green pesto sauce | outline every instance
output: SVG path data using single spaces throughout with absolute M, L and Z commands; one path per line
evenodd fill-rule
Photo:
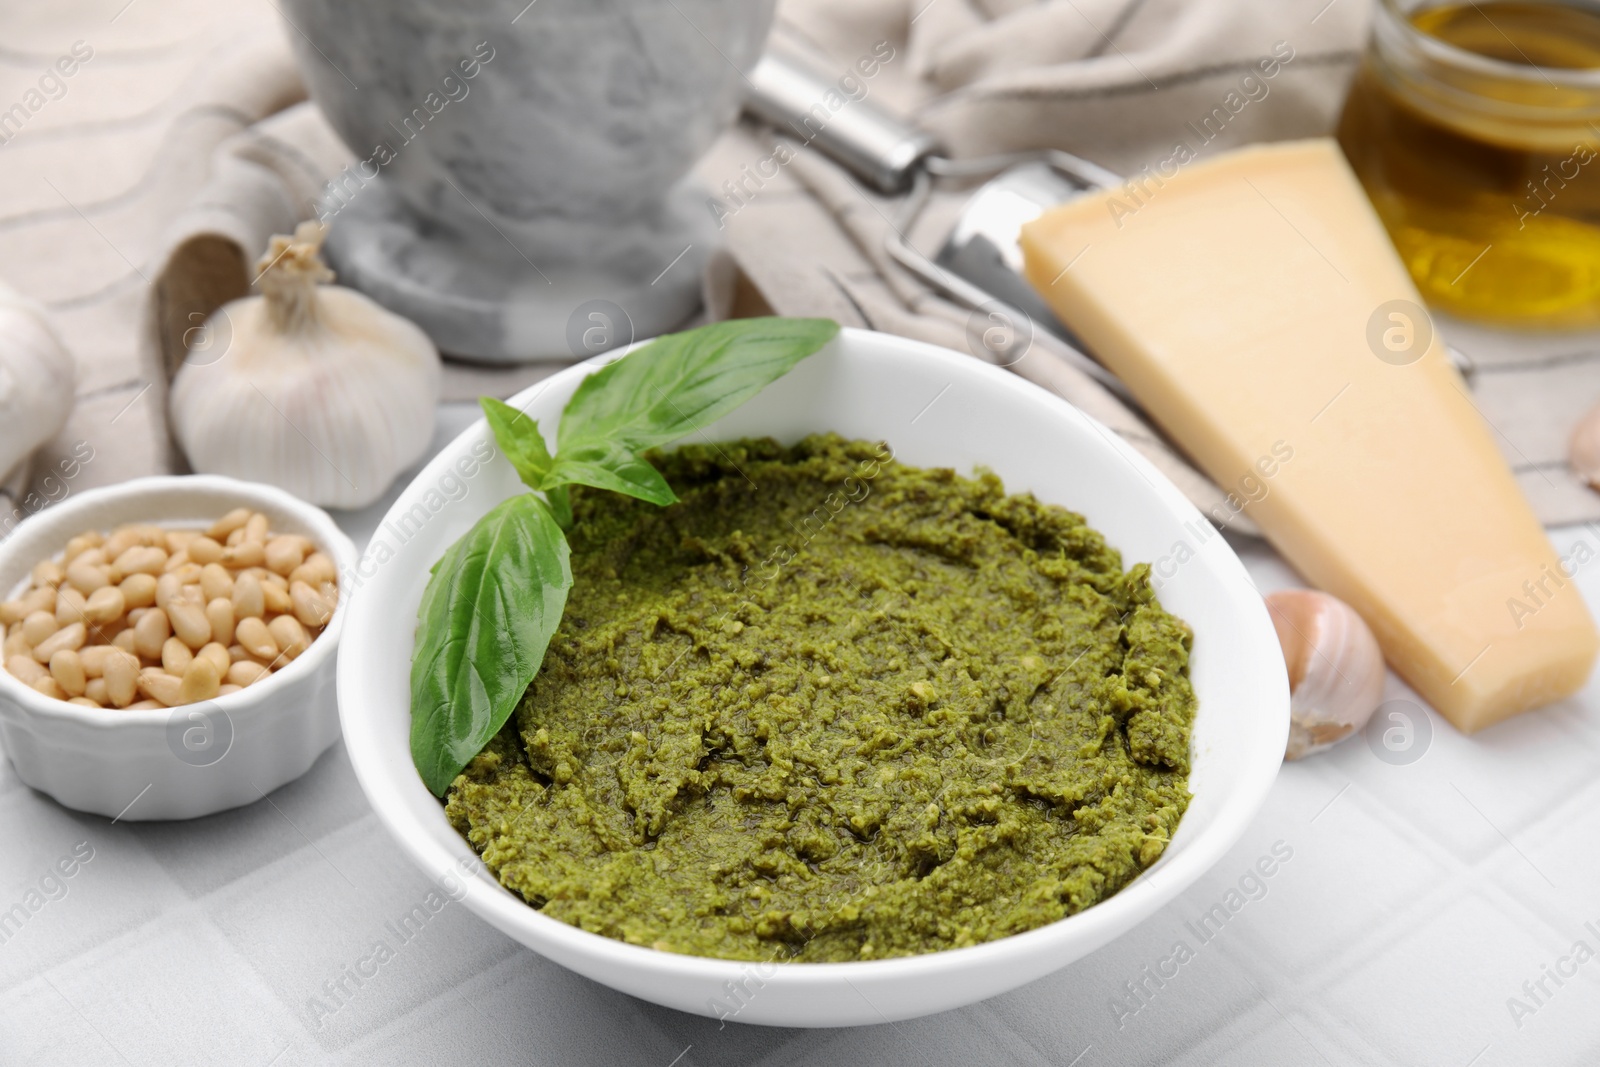
M 610 492 L 574 491 L 573 591 L 542 668 L 510 723 L 451 786 L 447 814 L 505 885 L 551 917 L 599 934 L 672 952 L 745 960 L 841 961 L 906 955 L 974 944 L 1039 927 L 1105 900 L 1159 858 L 1185 810 L 1194 695 L 1187 672 L 1191 630 L 1156 603 L 1144 564 L 1124 574 L 1119 555 L 1076 514 L 1005 490 L 991 473 L 972 478 L 895 463 L 886 447 L 825 434 L 786 449 L 766 439 L 687 447 L 655 459 L 683 502 L 663 509 Z

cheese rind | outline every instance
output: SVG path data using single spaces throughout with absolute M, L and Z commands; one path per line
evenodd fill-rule
M 1583 685 L 1600 650 L 1600 637 L 1578 591 L 1529 508 L 1422 309 L 1419 297 L 1356 179 L 1331 139 L 1257 147 L 1219 156 L 1166 177 L 1075 198 L 1024 227 L 1021 240 L 1029 278 L 1056 311 L 1208 474 L 1237 497 L 1275 546 L 1311 583 L 1346 600 L 1367 620 L 1394 669 L 1449 720 L 1467 733 L 1570 694 Z

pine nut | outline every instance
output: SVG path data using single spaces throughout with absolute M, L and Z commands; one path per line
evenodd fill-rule
M 27 614 L 25 604 L 19 599 L 0 602 L 0 625 L 9 626 L 22 620 Z
M 296 582 L 291 585 L 290 592 L 295 617 L 306 627 L 319 628 L 326 625 L 333 613 L 331 606 L 309 585 L 303 582 Z
M 111 643 L 114 647 L 132 656 L 137 656 L 136 634 L 133 628 L 128 628 L 117 634 Z
M 112 567 L 124 577 L 137 573 L 156 575 L 165 569 L 169 559 L 168 554 L 161 548 L 140 545 L 128 549 L 115 559 Z
M 322 552 L 314 552 L 307 560 L 306 566 L 315 568 L 321 582 L 334 582 L 337 577 L 337 570 L 331 558 Z
M 292 660 L 304 652 L 312 640 L 302 625 L 293 615 L 279 615 L 268 622 L 267 629 L 283 654 Z
M 165 538 L 165 547 L 169 554 L 175 554 L 186 551 L 189 545 L 203 534 L 198 531 L 184 530 L 167 531 Z
M 182 681 L 159 668 L 147 667 L 139 672 L 137 684 L 139 692 L 167 707 L 173 707 L 183 703 L 182 692 Z
M 155 598 L 156 606 L 165 611 L 176 601 L 182 598 L 182 580 L 175 574 L 168 573 L 158 577 Z
M 67 703 L 82 706 L 94 708 L 100 708 L 103 706 L 95 701 L 84 696 L 72 696 L 67 699 Z
M 107 625 L 119 620 L 125 615 L 127 608 L 126 598 L 121 588 L 113 586 L 108 586 L 95 591 L 89 598 L 82 614 L 88 622 L 98 625 Z
M 261 583 L 254 575 L 246 573 L 236 577 L 231 598 L 233 606 L 236 623 L 248 617 L 261 618 L 265 611 L 264 596 Z
M 64 555 L 65 562 L 69 563 L 79 555 L 88 550 L 100 547 L 104 542 L 104 538 L 97 531 L 87 531 L 69 540 Z
M 200 585 L 206 602 L 231 595 L 234 579 L 226 568 L 216 562 L 203 566 L 200 578 Z
M 265 552 L 264 545 L 259 541 L 245 540 L 237 546 L 224 549 L 223 562 L 233 567 L 242 567 L 262 566 L 265 561 Z
M 148 699 L 141 700 L 128 706 L 127 710 L 133 711 L 144 710 L 157 710 L 165 707 L 157 701 Z
M 103 676 L 106 663 L 117 651 L 114 645 L 97 645 L 84 647 L 79 653 L 87 678 L 96 679 Z
M 86 597 L 75 588 L 67 587 L 58 593 L 55 617 L 58 624 L 64 626 L 74 622 L 85 621 Z
M 270 673 L 266 667 L 251 661 L 247 660 L 231 664 L 226 674 L 227 682 L 242 687 L 247 687 L 263 678 L 267 677 Z
M 240 507 L 230 511 L 210 527 L 206 532 L 207 536 L 213 539 L 219 539 L 226 538 L 232 532 L 245 526 L 251 516 L 251 512 L 249 508 Z
M 181 678 L 195 656 L 179 637 L 170 637 L 163 644 L 161 656 L 161 666 L 170 674 Z
M 225 646 L 233 643 L 235 628 L 234 606 L 230 599 L 220 597 L 210 601 L 205 610 L 206 618 L 211 628 L 212 640 Z
M 199 649 L 211 640 L 211 628 L 203 608 L 187 601 L 181 601 L 172 603 L 167 612 L 171 626 L 176 636 L 192 649 Z
M 103 707 L 110 704 L 109 690 L 105 678 L 91 678 L 87 680 L 84 696 L 93 701 L 98 705 Z
M 67 696 L 53 677 L 48 675 L 35 681 L 31 687 L 43 695 L 60 700 L 66 700 Z
M 152 606 L 156 603 L 157 580 L 154 576 L 143 574 L 129 575 L 119 586 L 128 609 Z
M 266 616 L 289 613 L 294 609 L 291 597 L 286 587 L 269 581 L 262 583 L 263 601 Z
M 47 587 L 36 589 L 26 595 L 22 599 L 25 611 L 23 617 L 38 611 L 45 611 L 54 614 L 57 598 L 57 590 Z
M 220 683 L 220 676 L 215 665 L 209 658 L 196 657 L 183 675 L 180 694 L 184 703 L 192 703 L 211 699 L 217 696 Z
M 188 545 L 186 550 L 191 561 L 205 565 L 221 562 L 224 547 L 210 536 L 202 536 L 197 538 Z
M 49 672 L 30 656 L 10 656 L 6 662 L 6 667 L 9 672 L 25 684 L 30 686 L 40 679 L 49 676 Z
M 34 648 L 34 658 L 42 663 L 48 663 L 54 654 L 64 649 L 76 651 L 82 647 L 87 639 L 87 629 L 83 623 L 74 623 L 58 630 Z
M 216 670 L 219 679 L 225 676 L 232 664 L 227 649 L 224 645 L 213 641 L 205 646 L 196 654 L 196 658 L 203 657 L 211 661 Z
M 30 647 L 37 647 L 60 629 L 61 625 L 53 614 L 42 611 L 36 611 L 24 618 L 22 634 Z
M 287 535 L 281 535 L 267 541 L 264 552 L 265 565 L 274 572 L 286 576 L 303 563 L 305 550 L 298 537 Z
M 35 585 L 55 587 L 60 586 L 64 579 L 64 572 L 62 566 L 51 560 L 43 560 L 36 564 L 32 571 L 32 579 Z
M 177 571 L 189 565 L 192 561 L 186 550 L 172 554 L 163 566 L 162 571 L 165 572 Z
M 235 635 L 239 643 L 253 656 L 261 660 L 270 662 L 278 656 L 280 650 L 266 624 L 258 617 L 251 616 L 239 620 L 236 626 Z
M 218 693 L 219 696 L 225 696 L 240 691 L 244 687 L 234 684 L 223 683 L 219 686 Z
M 81 559 L 75 562 L 67 569 L 67 579 L 70 584 L 84 594 L 87 595 L 110 583 L 109 568 L 85 563 Z
M 106 539 L 100 547 L 101 557 L 99 562 L 108 562 L 117 558 L 130 548 L 141 543 L 133 528 L 124 526 L 114 531 L 110 537 Z
M 137 680 L 139 669 L 139 662 L 135 656 L 125 653 L 106 660 L 104 671 L 104 681 L 110 702 L 117 707 L 125 708 L 134 702 L 137 691 Z
M 252 514 L 245 524 L 245 537 L 247 541 L 265 544 L 269 527 L 268 519 L 264 514 L 257 512 Z
M 154 661 L 159 660 L 163 644 L 172 634 L 169 618 L 160 607 L 148 609 L 135 625 L 133 631 L 133 645 L 139 656 L 147 660 Z
M 84 695 L 87 679 L 81 659 L 76 651 L 64 649 L 55 653 L 49 660 L 49 671 L 57 683 L 69 696 L 76 697 Z

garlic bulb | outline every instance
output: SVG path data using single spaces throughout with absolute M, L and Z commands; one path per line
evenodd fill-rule
M 432 439 L 441 367 L 436 347 L 419 328 L 351 289 L 324 284 L 334 277 L 317 255 L 325 229 L 316 222 L 302 223 L 293 238 L 277 236 L 258 266 L 261 295 L 236 300 L 215 311 L 200 334 L 224 352 L 201 361 L 195 349 L 175 378 L 168 405 L 175 433 L 194 470 L 273 484 L 316 504 L 352 508 L 374 503 L 402 470 L 419 458 Z
M 1574 471 L 1593 488 L 1600 490 L 1600 404 L 1587 413 L 1574 430 L 1569 445 L 1569 461 Z
M 1327 748 L 1363 727 L 1381 700 L 1386 675 L 1380 649 L 1368 626 L 1350 606 L 1329 594 L 1308 590 L 1290 590 L 1271 593 L 1265 598 L 1284 654 L 1291 687 L 1291 723 L 1286 759 L 1295 760 Z
M 42 308 L 0 284 L 0 476 L 6 475 L 62 428 L 73 406 L 75 385 L 75 363 L 46 318 Z

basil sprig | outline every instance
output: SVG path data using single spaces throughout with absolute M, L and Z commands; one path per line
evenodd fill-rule
M 572 580 L 567 541 L 545 502 L 525 493 L 500 503 L 447 551 L 435 567 L 422 601 L 411 679 L 413 713 L 411 739 L 414 762 L 428 787 L 438 796 L 506 720 L 532 678 L 559 623 Z
M 564 528 L 572 523 L 566 488 L 574 484 L 615 491 L 663 506 L 678 500 L 665 478 L 639 453 L 675 441 L 727 414 L 829 342 L 839 329 L 832 320 L 765 318 L 728 321 L 655 340 L 585 378 L 563 410 L 553 454 L 534 419 L 493 397 L 480 401 L 498 445 L 532 493 L 509 498 L 490 511 L 436 563 L 421 603 L 411 676 L 413 760 L 427 787 L 438 797 L 507 720 L 536 675 L 562 614 L 573 579 Z

